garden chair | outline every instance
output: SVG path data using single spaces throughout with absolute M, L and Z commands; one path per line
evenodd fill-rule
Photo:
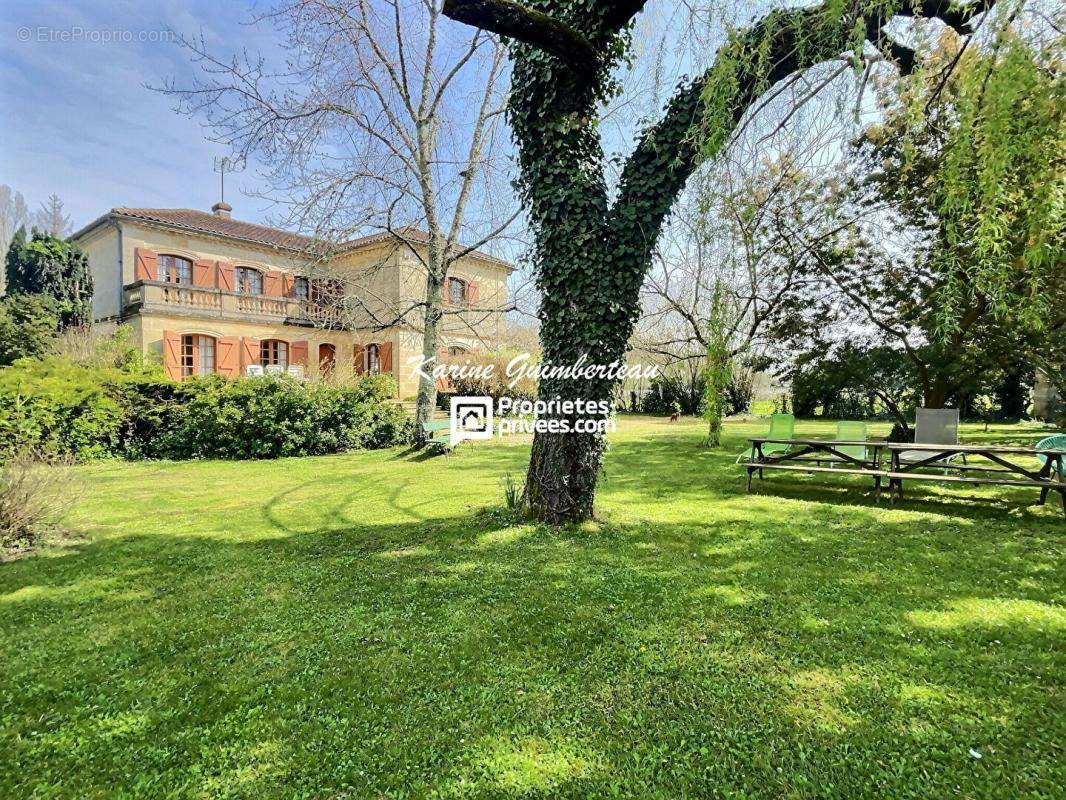
M 770 422 L 770 427 L 767 438 L 776 439 L 792 439 L 794 434 L 795 419 L 792 414 L 772 414 Z M 764 455 L 780 452 L 785 452 L 789 449 L 789 445 L 785 444 L 764 443 L 761 448 Z M 754 456 L 754 448 L 750 448 L 737 457 L 736 464 L 749 461 Z
M 851 441 L 856 442 L 867 441 L 868 437 L 867 424 L 861 421 L 838 421 L 835 441 Z M 839 452 L 856 460 L 865 461 L 867 456 L 867 448 L 863 445 L 844 445 L 836 448 Z M 855 466 L 839 456 L 828 455 L 819 457 L 819 463 L 826 460 L 831 466 L 835 463 L 841 463 L 847 466 Z
M 931 409 L 919 408 L 916 412 L 915 437 L 915 444 L 950 445 L 958 445 L 959 409 Z M 922 450 L 904 450 L 899 452 L 900 462 L 911 462 L 922 461 L 930 457 L 931 452 Z M 930 463 L 930 466 L 947 465 L 957 456 L 952 456 Z
M 1041 440 L 1036 445 L 1036 450 L 1047 449 L 1066 449 L 1066 434 L 1057 434 Z M 1038 454 L 1038 458 L 1042 464 L 1047 462 L 1047 457 Z M 1053 473 L 1058 471 L 1061 466 L 1061 462 L 1052 469 Z M 1059 475 L 1060 479 L 1066 479 L 1066 476 Z

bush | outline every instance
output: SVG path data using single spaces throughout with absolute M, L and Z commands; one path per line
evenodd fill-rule
M 121 372 L 88 369 L 56 357 L 50 357 L 42 360 L 24 359 L 0 371 L 0 455 L 8 456 L 15 452 L 30 449 L 53 456 L 69 456 L 82 460 L 121 455 L 125 414 L 124 407 L 107 391 L 108 383 L 122 379 Z
M 81 366 L 116 369 L 128 373 L 153 375 L 162 378 L 164 374 L 161 362 L 146 358 L 134 341 L 132 329 L 126 325 L 120 325 L 111 334 L 103 335 L 88 327 L 68 328 L 53 338 L 48 349 L 49 353 Z
M 173 383 L 154 371 L 74 363 L 68 358 L 54 356 L 41 360 L 24 359 L 0 372 L 0 457 L 29 447 L 52 456 L 69 456 L 81 460 L 110 457 L 143 458 L 271 458 L 341 452 L 345 450 L 386 447 L 409 439 L 409 421 L 401 408 L 390 401 L 394 384 L 389 376 L 367 376 L 342 385 L 297 380 L 284 376 L 226 380 L 214 377 Z
M 5 297 L 0 303 L 0 366 L 8 365 L 21 358 L 42 356 L 47 351 L 59 325 L 59 310 L 54 301 L 46 295 L 21 294 Z
M 409 439 L 409 420 L 399 406 L 390 402 L 393 382 L 386 376 L 368 376 L 345 386 L 302 382 L 283 375 L 229 380 L 214 377 L 186 382 L 181 387 L 191 395 L 162 397 L 165 387 L 155 386 L 154 416 L 140 415 L 145 432 L 158 425 L 155 435 L 138 435 L 150 456 L 175 459 L 198 458 L 255 459 L 336 453 L 348 450 L 387 447 Z M 143 385 L 137 396 L 147 396 Z
M 641 399 L 641 412 L 666 415 L 678 412 L 687 415 L 700 415 L 702 411 L 706 379 L 705 373 L 701 370 L 691 375 L 676 371 L 657 375 L 650 382 L 648 391 Z
M 725 389 L 726 413 L 730 415 L 744 414 L 750 411 L 754 395 L 755 373 L 750 367 L 740 364 L 734 364 L 730 380 Z
M 32 547 L 46 529 L 56 524 L 72 500 L 72 477 L 65 467 L 68 462 L 50 460 L 31 448 L 17 452 L 0 467 L 0 548 L 5 550 Z

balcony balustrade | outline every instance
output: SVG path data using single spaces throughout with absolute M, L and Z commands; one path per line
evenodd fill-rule
M 173 312 L 196 316 L 206 316 L 227 319 L 261 321 L 298 321 L 310 323 L 312 314 L 317 310 L 314 303 L 294 298 L 246 294 L 215 289 L 151 281 L 140 281 L 124 287 L 124 305 L 127 312 L 138 310 L 142 311 Z

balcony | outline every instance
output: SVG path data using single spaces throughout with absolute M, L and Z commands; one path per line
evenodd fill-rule
M 292 298 L 238 293 L 209 288 L 181 285 L 155 281 L 139 281 L 124 287 L 124 314 L 151 312 L 159 312 L 202 318 L 206 317 L 234 321 L 273 322 L 301 325 L 312 325 L 312 315 L 321 316 L 321 310 L 308 301 Z

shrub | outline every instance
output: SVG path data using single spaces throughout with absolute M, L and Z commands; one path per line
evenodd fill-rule
M 706 380 L 706 376 L 702 369 L 695 373 L 685 374 L 678 370 L 658 375 L 651 380 L 648 391 L 641 399 L 641 409 L 644 413 L 667 414 L 678 412 L 687 415 L 698 415 L 702 412 Z
M 80 460 L 120 455 L 125 414 L 122 405 L 107 393 L 107 382 L 122 377 L 117 371 L 113 374 L 78 366 L 65 359 L 51 357 L 41 360 L 24 359 L 0 371 L 0 456 L 28 449 L 54 456 L 71 456 Z
M 156 397 L 154 417 L 141 416 L 145 429 L 160 428 L 153 436 L 140 436 L 150 456 L 178 459 L 195 458 L 256 459 L 336 453 L 347 450 L 386 447 L 409 439 L 409 422 L 401 407 L 390 402 L 393 381 L 388 376 L 368 376 L 345 386 L 303 382 L 283 375 L 229 380 L 212 377 L 183 383 L 187 397 Z
M 90 327 L 73 327 L 65 330 L 53 338 L 48 349 L 49 353 L 81 366 L 116 369 L 127 373 L 156 375 L 161 378 L 164 374 L 161 363 L 146 358 L 134 341 L 132 329 L 127 325 L 121 325 L 108 334 L 102 334 Z
M 111 365 L 126 362 L 122 355 L 76 364 L 68 357 L 53 356 L 42 360 L 24 359 L 0 372 L 0 458 L 27 447 L 54 456 L 71 456 L 79 460 L 109 457 L 144 458 L 269 458 L 341 452 L 345 450 L 386 447 L 409 439 L 408 420 L 402 409 L 390 401 L 394 389 L 391 376 L 365 376 L 342 385 L 296 380 L 285 376 L 226 380 L 216 377 L 174 382 L 137 363 L 122 370 Z
M 5 297 L 0 303 L 0 365 L 8 365 L 21 358 L 42 356 L 47 351 L 59 324 L 59 311 L 54 301 L 46 295 L 21 294 Z
M 24 449 L 17 452 L 0 467 L 0 548 L 5 550 L 32 547 L 46 529 L 56 524 L 72 500 L 73 477 L 66 468 L 68 462 L 64 460 L 57 461 L 44 457 L 38 450 Z
M 729 382 L 725 388 L 725 397 L 728 415 L 736 415 L 746 413 L 750 411 L 754 395 L 755 371 L 748 366 L 741 364 L 735 364 Z

